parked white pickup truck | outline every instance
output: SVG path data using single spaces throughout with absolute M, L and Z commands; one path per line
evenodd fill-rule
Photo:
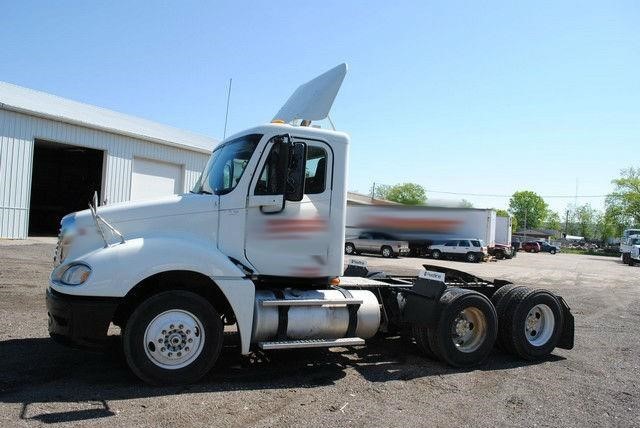
M 223 345 L 225 325 L 234 325 L 239 335 L 239 353 L 248 354 L 254 350 L 362 345 L 377 333 L 398 332 L 414 337 L 418 347 L 426 354 L 458 367 L 474 366 L 487 358 L 498 339 L 502 349 L 529 360 L 546 356 L 556 347 L 573 348 L 574 319 L 564 299 L 545 290 L 514 286 L 507 281 L 486 281 L 463 272 L 435 266 L 426 268 L 418 277 L 392 277 L 377 272 L 374 279 L 365 267 L 352 265 L 343 276 L 344 261 L 347 160 L 349 137 L 344 133 L 310 127 L 311 121 L 326 118 L 347 70 L 344 64 L 299 87 L 271 122 L 233 135 L 217 146 L 191 193 L 149 201 L 97 206 L 64 217 L 46 298 L 50 335 L 61 342 L 90 347 L 104 346 L 111 322 L 121 328 L 123 351 L 130 369 L 144 381 L 155 384 L 190 383 L 202 377 L 214 366 Z

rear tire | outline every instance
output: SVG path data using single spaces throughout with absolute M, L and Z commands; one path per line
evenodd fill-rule
M 555 249 L 551 249 L 549 252 L 550 252 L 550 254 L 554 255 L 556 254 L 556 250 Z
M 156 385 L 165 385 L 188 384 L 197 381 L 210 371 L 219 356 L 222 347 L 224 330 L 221 317 L 209 302 L 195 293 L 179 290 L 161 292 L 145 300 L 137 307 L 127 322 L 123 336 L 123 348 L 127 363 L 136 376 L 145 382 Z
M 527 360 L 535 360 L 546 356 L 554 350 L 561 336 L 563 327 L 563 314 L 561 306 L 556 297 L 548 291 L 539 289 L 533 290 L 523 287 L 508 295 L 508 305 L 500 324 L 499 340 L 504 349 Z
M 628 253 L 623 253 L 622 256 L 622 261 L 624 264 L 628 264 L 630 259 L 630 254 Z
M 346 243 L 345 246 L 345 254 L 350 255 L 355 255 L 356 253 L 355 246 L 351 243 Z
M 429 344 L 429 328 L 422 326 L 414 325 L 412 328 L 412 334 L 417 346 L 422 353 L 427 357 L 434 360 L 439 359 L 432 350 Z
M 465 257 L 466 261 L 471 263 L 475 263 L 479 261 L 479 258 L 476 253 L 470 252 L 468 253 L 467 253 Z
M 386 258 L 390 258 L 395 256 L 394 255 L 392 248 L 388 246 L 383 246 L 381 249 L 381 253 L 382 257 Z
M 431 256 L 432 258 L 437 260 L 441 258 L 442 254 L 439 250 L 434 250 L 431 252 Z
M 491 351 L 496 339 L 498 327 L 495 309 L 487 297 L 474 291 L 455 288 L 448 288 L 440 298 L 441 310 L 436 327 L 429 330 L 428 338 L 430 347 L 434 354 L 448 364 L 457 367 L 470 367 L 478 364 L 485 360 Z

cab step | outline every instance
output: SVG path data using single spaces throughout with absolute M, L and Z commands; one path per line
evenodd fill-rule
M 260 349 L 265 350 L 288 349 L 306 348 L 327 347 L 335 347 L 350 346 L 365 345 L 365 340 L 358 337 L 351 337 L 349 338 L 326 339 L 289 340 L 285 341 L 259 342 Z

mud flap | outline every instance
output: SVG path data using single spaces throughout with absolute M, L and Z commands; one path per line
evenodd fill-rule
M 405 304 L 402 313 L 402 322 L 424 326 L 435 326 L 439 318 L 440 310 L 439 300 L 447 286 L 443 282 L 431 280 L 419 277 L 410 290 L 404 290 L 402 293 L 405 299 Z
M 565 301 L 562 297 L 556 295 L 556 297 L 560 303 L 562 308 L 564 321 L 563 328 L 557 347 L 564 349 L 571 350 L 574 346 L 574 329 L 575 331 L 574 318 L 569 307 Z

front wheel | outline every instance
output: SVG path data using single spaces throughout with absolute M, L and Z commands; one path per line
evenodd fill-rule
M 381 253 L 382 257 L 386 258 L 390 258 L 394 256 L 393 249 L 392 251 L 391 247 L 385 246 L 381 248 Z
M 554 255 L 556 254 L 556 250 L 555 249 L 551 249 L 549 252 L 550 252 L 550 254 Z
M 133 313 L 126 324 L 123 337 L 123 348 L 127 363 L 131 369 L 139 378 L 148 383 L 158 385 L 188 384 L 196 381 L 210 371 L 217 359 L 221 350 L 224 330 L 221 317 L 209 302 L 195 293 L 179 290 L 161 292 L 145 300 Z
M 476 253 L 470 252 L 466 254 L 466 260 L 469 262 L 474 263 L 478 261 L 479 259 L 478 255 Z
M 439 250 L 433 250 L 431 254 L 431 257 L 436 260 L 441 258 L 442 254 Z
M 355 248 L 355 246 L 351 243 L 346 243 L 345 246 L 345 253 L 348 255 L 352 255 L 356 253 Z

